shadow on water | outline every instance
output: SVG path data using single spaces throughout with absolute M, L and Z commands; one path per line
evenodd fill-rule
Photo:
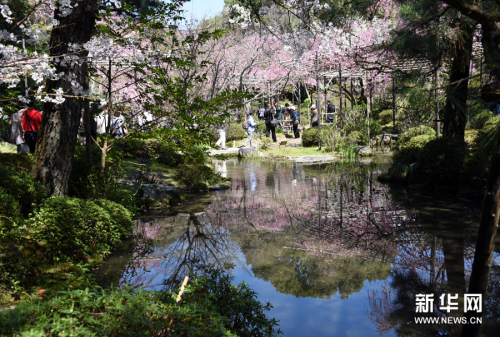
M 440 295 L 459 294 L 458 304 L 463 307 L 463 295 L 470 276 L 479 210 L 478 205 L 466 200 L 389 187 L 378 183 L 377 176 L 387 168 L 387 158 L 357 164 L 303 165 L 270 161 L 238 161 L 214 162 L 215 169 L 233 179 L 231 190 L 193 196 L 185 203 L 169 210 L 168 214 L 152 213 L 136 220 L 136 237 L 107 259 L 95 275 L 102 285 L 131 285 L 148 289 L 168 289 L 178 286 L 186 275 L 196 275 L 209 266 L 217 266 L 233 273 L 238 281 L 245 280 L 256 290 L 262 300 L 269 300 L 276 306 L 270 314 L 277 317 L 286 336 L 342 336 L 346 335 L 365 336 L 384 334 L 391 336 L 457 336 L 461 328 L 460 324 L 415 324 L 415 317 L 461 317 L 464 310 L 454 310 L 449 313 L 439 303 Z M 499 277 L 497 256 L 491 279 L 491 291 L 486 303 L 482 334 L 491 337 L 498 329 Z M 430 313 L 416 313 L 416 294 L 433 294 L 435 304 Z

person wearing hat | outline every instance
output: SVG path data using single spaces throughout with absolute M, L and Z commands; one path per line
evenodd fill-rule
M 253 148 L 255 147 L 253 143 L 253 135 L 256 129 L 256 124 L 253 117 L 254 113 L 254 111 L 252 110 L 250 110 L 248 120 L 248 128 L 247 130 L 248 138 L 242 146 L 239 147 L 242 148 L 246 146 L 247 146 L 248 143 L 250 143 L 250 147 Z
M 299 118 L 300 114 L 295 110 L 295 106 L 291 105 L 293 106 L 290 106 L 290 111 L 292 121 L 294 136 L 296 138 L 300 138 L 300 135 L 298 130 Z
M 315 104 L 312 104 L 310 108 L 311 110 L 311 119 L 312 127 L 316 127 L 318 126 L 318 122 L 319 118 L 317 109 Z

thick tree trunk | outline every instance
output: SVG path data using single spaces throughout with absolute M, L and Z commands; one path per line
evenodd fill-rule
M 52 103 L 45 103 L 43 111 L 42 123 L 38 141 L 33 175 L 43 184 L 50 195 L 63 196 L 68 193 L 68 182 L 71 170 L 71 162 L 74 154 L 81 114 L 81 98 L 66 98 L 65 102 L 59 105 Z M 72 9 L 71 14 L 65 17 L 60 17 L 60 7 L 56 9 L 55 16 L 60 22 L 59 26 L 52 30 L 50 45 L 50 56 L 62 55 L 68 52 L 68 43 L 75 43 L 80 45 L 90 40 L 91 34 L 94 27 L 98 8 L 98 0 L 88 0 L 78 1 L 72 0 L 71 4 L 78 7 Z M 47 86 L 48 92 L 52 92 L 61 87 L 65 94 L 73 95 L 71 81 L 66 75 L 73 74 L 77 83 L 84 84 L 87 74 L 87 66 L 85 62 L 81 65 L 67 66 L 56 65 L 56 73 L 64 72 L 65 76 L 55 81 L 48 81 Z M 87 54 L 82 52 L 80 56 L 84 58 Z
M 474 259 L 468 293 L 471 294 L 482 294 L 483 304 L 484 309 L 484 301 L 488 284 L 489 275 L 491 270 L 492 259 L 495 246 L 495 238 L 499 222 L 500 210 L 500 143 L 498 139 L 492 157 L 487 185 L 482 207 L 481 217 Z M 478 336 L 479 332 L 480 324 L 464 325 L 462 336 Z M 481 317 L 483 313 L 477 313 L 473 311 L 466 314 L 469 319 L 473 316 L 477 317 Z
M 443 132 L 443 137 L 452 137 L 464 139 L 464 135 L 467 118 L 466 106 L 468 85 L 468 81 L 464 80 L 454 87 L 451 87 L 447 94 L 447 98 L 445 110 Z M 470 62 L 472 54 L 473 34 L 475 30 L 475 26 L 468 17 L 463 16 L 460 23 L 460 31 L 458 40 L 455 44 L 454 58 L 452 64 L 450 78 L 450 83 L 458 81 L 469 77 L 470 66 Z

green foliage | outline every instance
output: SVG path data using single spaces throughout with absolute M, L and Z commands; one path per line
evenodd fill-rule
M 379 113 L 379 120 L 382 125 L 389 124 L 393 119 L 393 111 L 391 110 L 384 110 Z
M 33 238 L 43 244 L 43 250 L 49 260 L 60 261 L 80 261 L 96 255 L 105 255 L 109 253 L 112 247 L 120 241 L 120 235 L 125 229 L 118 226 L 128 226 L 123 218 L 119 219 L 120 225 L 106 210 L 90 200 L 83 200 L 75 198 L 51 197 L 45 201 L 43 205 L 30 220 L 30 224 L 33 229 Z M 121 210 L 117 211 L 115 206 L 114 214 L 127 215 Z M 113 207 L 109 202 L 102 202 L 104 206 Z
M 392 158 L 392 162 L 395 164 L 411 164 L 417 162 L 420 156 L 422 151 L 422 147 L 405 147 L 400 149 L 395 152 Z
M 262 150 L 266 150 L 270 148 L 271 140 L 269 138 L 265 137 L 262 141 L 260 147 Z
M 270 304 L 263 305 L 255 299 L 255 293 L 245 284 L 231 285 L 233 277 L 217 272 L 212 272 L 207 275 L 190 282 L 180 303 L 175 302 L 176 293 L 164 292 L 160 293 L 134 289 L 128 286 L 123 289 L 78 289 L 54 294 L 46 300 L 40 300 L 35 297 L 23 301 L 14 309 L 0 312 L 0 335 L 16 335 L 27 334 L 39 336 L 54 335 L 68 336 L 72 335 L 87 336 L 226 336 L 278 336 L 281 332 L 276 330 L 277 322 L 273 319 L 268 319 L 263 313 L 271 308 Z
M 404 133 L 400 134 L 399 138 L 397 142 L 397 146 L 402 148 L 410 146 L 410 140 L 417 136 L 423 135 L 427 135 L 427 138 L 423 137 L 413 142 L 414 144 L 421 143 L 426 139 L 435 139 L 435 130 L 432 128 L 424 125 L 420 125 L 409 129 Z
M 370 119 L 370 138 L 372 138 L 372 139 L 377 135 L 381 133 L 382 128 L 380 124 L 377 120 L 373 119 Z
M 9 123 L 9 119 L 6 119 L 0 118 L 0 140 L 5 142 L 9 140 L 10 139 L 11 131 L 11 127 Z
M 241 123 L 232 123 L 228 125 L 228 128 L 226 132 L 226 141 L 234 141 L 243 139 L 247 136 L 245 131 L 242 127 Z
M 349 145 L 355 145 L 360 144 L 361 140 L 361 133 L 357 131 L 353 131 L 347 135 L 346 138 L 346 143 Z
M 489 110 L 484 109 L 473 117 L 471 118 L 470 123 L 471 121 L 471 126 L 476 129 L 482 129 L 487 121 L 495 115 Z
M 10 195 L 16 200 L 20 207 L 20 212 L 25 215 L 31 212 L 38 207 L 38 206 L 46 197 L 46 193 L 44 187 L 38 182 L 33 179 L 31 175 L 18 169 L 6 167 L 2 165 L 0 168 L 0 188 L 2 188 L 4 192 Z
M 194 280 L 187 290 L 183 298 L 184 302 L 206 306 L 210 306 L 224 321 L 225 327 L 235 335 L 253 337 L 276 336 L 282 333 L 275 328 L 278 326 L 276 319 L 267 319 L 265 312 L 270 310 L 272 307 L 270 303 L 263 304 L 256 300 L 256 293 L 245 283 L 241 283 L 237 285 L 230 284 L 234 277 L 216 269 L 206 271 L 206 275 Z
M 0 185 L 0 221 L 8 218 L 17 217 L 21 211 L 21 207 L 18 201 L 11 195 L 2 187 Z
M 118 180 L 124 176 L 125 172 L 119 164 L 115 162 L 115 164 L 107 167 L 103 175 L 101 175 L 100 159 L 96 156 L 93 160 L 94 164 L 90 164 L 85 160 L 84 147 L 77 147 L 73 161 L 72 169 L 69 181 L 69 196 L 84 199 L 106 199 L 117 203 L 123 206 L 132 214 L 136 214 L 140 208 L 140 203 L 135 196 L 135 192 L 128 187 L 118 183 Z
M 430 141 L 434 139 L 435 139 L 435 135 L 420 135 L 412 138 L 406 143 L 406 147 L 413 147 L 422 148 Z
M 459 139 L 446 137 L 433 140 L 427 143 L 423 148 L 418 159 L 421 167 L 419 173 L 422 183 L 431 188 L 440 187 L 450 191 L 455 190 L 460 187 L 461 178 L 464 167 L 464 162 L 468 151 L 466 143 Z
M 98 199 L 93 202 L 107 211 L 115 223 L 118 230 L 121 236 L 123 237 L 131 232 L 134 224 L 132 220 L 132 216 L 129 210 L 128 210 L 123 206 L 117 203 L 110 200 L 102 199 Z
M 303 146 L 305 147 L 309 147 L 318 146 L 318 127 L 312 127 L 310 128 L 305 130 L 302 134 Z
M 325 151 L 329 152 L 338 151 L 341 146 L 342 148 L 343 142 L 340 132 L 334 127 L 326 127 L 328 128 L 323 128 L 321 134 L 322 145 L 324 146 Z
M 499 124 L 500 120 L 500 116 L 496 116 L 489 118 L 484 124 L 483 129 L 482 127 L 481 132 L 483 134 L 488 133 L 494 130 L 497 125 Z

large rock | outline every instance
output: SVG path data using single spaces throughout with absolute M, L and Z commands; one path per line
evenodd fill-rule
M 144 204 L 150 208 L 153 207 L 163 207 L 176 203 L 183 201 L 185 199 L 184 192 L 182 188 L 177 186 L 170 186 L 162 184 L 142 184 L 140 189 L 139 194 Z
M 239 148 L 238 155 L 239 157 L 243 157 L 251 155 L 257 153 L 257 151 L 256 147 L 242 147 L 244 148 Z
M 308 155 L 310 156 L 292 157 L 288 157 L 288 160 L 293 161 L 297 163 L 307 164 L 324 163 L 332 162 L 337 158 L 329 155 Z
M 370 156 L 372 155 L 372 151 L 370 147 L 366 146 L 358 146 L 353 148 L 356 152 L 358 155 L 363 156 Z

